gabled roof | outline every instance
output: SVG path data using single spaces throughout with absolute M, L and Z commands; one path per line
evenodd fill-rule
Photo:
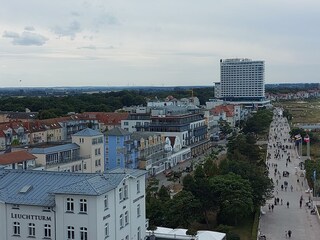
M 128 118 L 129 113 L 125 112 L 126 113 L 107 112 L 87 112 L 83 113 L 86 114 L 92 117 L 97 119 L 100 123 L 102 123 L 106 125 L 119 125 L 121 124 L 121 120 L 124 120 Z
M 90 174 L 78 173 L 45 171 L 27 170 L 8 170 L 0 169 L 0 201 L 11 204 L 33 205 L 42 206 L 55 206 L 55 198 L 54 194 L 83 195 L 96 196 L 104 194 L 118 186 L 122 180 L 128 177 L 143 176 L 147 171 L 139 170 L 132 170 L 132 174 L 124 173 L 130 170 L 123 170 L 108 172 L 103 174 L 95 173 Z
M 227 117 L 233 117 L 234 115 L 234 105 L 230 104 L 228 105 L 219 105 L 210 110 L 211 113 L 216 116 L 221 114 L 221 113 L 225 112 Z
M 105 134 L 108 136 L 123 136 L 130 135 L 131 133 L 121 128 L 117 127 L 114 128 L 110 130 Z
M 36 156 L 35 156 L 30 153 L 26 151 L 17 151 L 15 152 L 6 153 L 1 155 L 0 156 L 0 165 L 4 165 L 9 164 L 18 163 L 29 160 L 33 160 L 36 159 Z
M 87 129 L 84 129 L 72 135 L 75 136 L 96 136 L 103 135 L 102 133 L 97 131 L 90 128 L 85 128 Z
M 142 139 L 140 138 L 146 139 L 150 138 L 148 137 L 161 136 L 161 133 L 155 132 L 133 132 L 131 136 L 131 139 L 134 140 L 138 140 L 138 141 Z
M 108 178 L 104 175 L 97 175 L 69 185 L 63 187 L 52 191 L 53 193 L 60 194 L 69 194 L 71 193 L 79 195 L 100 195 L 109 191 L 118 186 L 124 177 L 126 175 L 122 174 L 118 174 Z

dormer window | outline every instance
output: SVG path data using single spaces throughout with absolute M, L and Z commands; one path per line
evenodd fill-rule
M 12 209 L 20 209 L 20 206 L 17 204 L 13 204 L 12 207 Z

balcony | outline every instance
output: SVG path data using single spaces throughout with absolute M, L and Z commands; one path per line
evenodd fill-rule
M 46 159 L 46 164 L 51 167 L 66 163 L 74 162 L 84 160 L 90 159 L 91 157 L 91 155 L 82 155 L 84 156 L 80 156 L 71 158 L 62 158 L 60 157 L 58 161 L 52 161 L 48 162 Z

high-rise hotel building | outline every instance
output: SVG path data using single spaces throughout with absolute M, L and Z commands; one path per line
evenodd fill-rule
M 265 94 L 265 86 L 264 71 L 265 73 L 264 61 L 247 59 L 220 59 L 220 83 L 215 83 L 215 98 L 219 98 L 228 101 L 260 101 L 264 100 Z

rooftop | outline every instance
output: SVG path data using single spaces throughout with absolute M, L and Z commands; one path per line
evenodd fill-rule
M 75 149 L 79 149 L 81 147 L 75 143 L 68 143 L 70 144 L 66 144 L 46 147 L 41 147 L 33 148 L 31 151 L 32 154 L 48 154 L 53 153 L 66 151 Z
M 0 165 L 5 165 L 10 164 L 24 162 L 22 161 L 32 160 L 36 159 L 36 156 L 35 156 L 30 153 L 26 151 L 17 151 L 15 152 L 6 153 L 1 155 L 0 156 Z
M 42 206 L 55 206 L 55 194 L 83 195 L 96 196 L 104 194 L 117 187 L 124 178 L 131 177 L 136 177 L 144 175 L 145 171 L 140 170 L 118 169 L 102 174 L 94 173 L 90 174 L 78 173 L 41 171 L 31 170 L 8 170 L 0 169 L 0 201 L 11 204 L 33 205 Z
M 87 128 L 74 134 L 72 135 L 75 136 L 83 136 L 85 137 L 90 136 L 88 137 L 93 136 L 98 136 L 103 135 L 102 133 L 97 131 L 90 128 Z
M 112 129 L 107 132 L 106 135 L 111 136 L 123 136 L 130 135 L 131 133 L 121 128 L 117 127 L 116 127 Z

